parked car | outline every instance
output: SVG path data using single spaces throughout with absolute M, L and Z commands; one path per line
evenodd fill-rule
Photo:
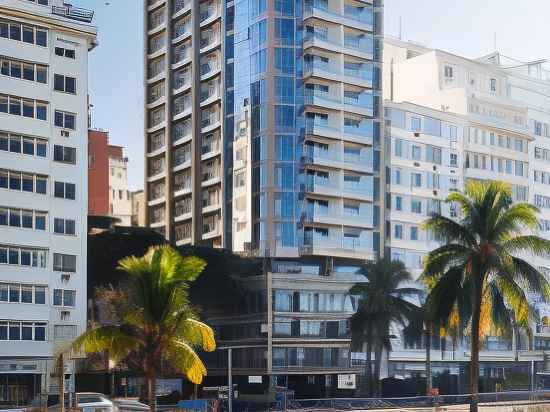
M 113 400 L 119 412 L 140 411 L 149 411 L 149 406 L 145 404 L 140 402 L 136 399 L 119 398 Z
M 83 412 L 117 412 L 118 410 L 117 406 L 105 395 L 100 393 L 86 392 L 76 393 L 76 401 L 78 408 L 81 408 Z

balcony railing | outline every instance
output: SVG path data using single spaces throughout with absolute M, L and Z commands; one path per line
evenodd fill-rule
M 351 77 L 367 80 L 372 81 L 373 74 L 372 72 L 372 68 L 367 69 L 363 68 L 358 68 L 344 67 L 344 75 Z
M 334 67 L 327 63 L 317 60 L 313 60 L 315 61 L 305 61 L 304 64 L 304 71 L 306 72 L 319 71 L 331 74 L 335 74 L 339 76 L 340 72 L 336 67 Z
M 94 15 L 94 11 L 86 9 L 73 6 L 69 4 L 65 4 L 61 6 L 52 5 L 52 14 L 64 17 L 70 19 L 87 23 L 91 23 Z
M 175 216 L 178 217 L 186 214 L 191 213 L 191 203 L 190 201 L 182 204 L 176 204 L 174 210 Z
M 206 143 L 201 146 L 201 154 L 207 154 L 219 151 L 220 149 L 220 142 L 218 138 L 214 141 Z
M 307 119 L 305 127 L 306 129 L 306 133 L 311 134 L 327 134 L 331 135 L 335 133 L 341 133 L 340 129 L 328 126 L 328 124 L 319 122 L 312 120 Z
M 338 104 L 341 103 L 341 99 L 337 96 L 334 96 L 329 93 L 320 90 L 316 90 L 306 89 L 304 97 L 304 102 L 307 104 L 314 104 L 318 102 L 334 103 Z
M 327 149 L 329 150 L 323 149 L 316 146 L 305 145 L 303 152 L 303 156 L 309 158 L 313 159 L 318 158 L 329 160 L 336 160 L 334 161 L 340 160 L 339 153 L 333 150 Z
M 218 11 L 218 8 L 216 7 L 207 7 L 207 8 L 200 10 L 200 21 L 201 23 L 214 16 L 217 15 Z
M 179 11 L 189 7 L 191 6 L 191 0 L 175 0 L 173 4 L 173 12 L 174 14 L 179 12 Z
M 369 25 L 373 25 L 374 21 L 374 16 L 372 8 L 368 7 L 364 7 L 360 9 L 356 7 L 352 7 L 346 6 L 344 12 L 344 17 Z
M 365 123 L 361 123 L 357 126 L 353 125 L 344 125 L 344 133 L 353 135 L 370 137 L 371 139 L 373 136 L 373 125 L 370 121 Z
M 361 37 L 361 38 L 349 36 L 344 36 L 344 46 L 364 53 L 371 54 L 374 52 L 374 43 L 372 37 Z
M 366 240 L 358 237 L 351 237 L 339 234 L 335 235 L 330 234 L 327 236 L 305 233 L 304 236 L 304 246 L 332 249 L 359 250 L 372 249 L 372 244 Z

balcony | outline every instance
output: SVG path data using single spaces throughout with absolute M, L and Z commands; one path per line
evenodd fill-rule
M 362 87 L 372 87 L 373 71 L 372 65 L 358 64 L 350 64 L 344 63 L 344 82 L 350 83 L 358 85 Z
M 306 89 L 304 97 L 304 102 L 306 105 L 310 105 L 332 109 L 337 110 L 341 109 L 341 99 L 337 96 L 332 95 L 328 92 L 317 90 Z
M 366 93 L 352 94 L 349 92 L 345 92 L 344 99 L 344 110 L 372 117 L 374 113 L 374 99 L 372 93 Z
M 91 23 L 94 15 L 94 11 L 86 9 L 73 6 L 69 4 L 65 4 L 61 6 L 52 5 L 52 14 L 74 20 L 86 23 Z
M 215 111 L 217 112 L 210 113 L 201 119 L 201 130 L 204 134 L 220 126 L 220 116 L 219 112 Z
M 338 11 L 330 9 L 328 3 L 321 0 L 310 0 L 305 2 L 304 7 L 304 20 L 311 17 L 316 17 L 323 20 L 341 24 L 363 30 L 373 31 L 374 18 L 372 8 L 366 7 L 361 9 L 347 6 L 343 14 Z
M 221 147 L 219 138 L 214 140 L 206 143 L 204 143 L 201 147 L 201 160 L 205 160 L 220 153 L 220 147 Z
M 358 143 L 367 144 L 372 144 L 373 140 L 374 130 L 372 121 L 364 121 L 354 124 L 344 124 L 344 136 L 345 140 L 347 140 Z
M 341 129 L 329 126 L 328 123 L 321 122 L 309 119 L 306 120 L 305 130 L 306 134 L 314 135 L 324 137 L 336 139 L 341 139 Z
M 307 61 L 307 59 L 304 63 L 304 77 L 310 77 L 308 76 L 319 77 L 329 79 L 337 81 L 341 81 L 341 72 L 339 68 L 326 62 L 319 60 Z
M 343 207 L 327 207 L 316 204 L 312 207 L 308 206 L 303 214 L 304 222 L 307 223 L 318 223 L 332 225 L 340 225 L 373 228 L 373 218 L 372 214 L 362 213 L 354 214 L 347 212 Z
M 221 97 L 219 91 L 220 90 L 216 87 L 217 88 L 210 88 L 206 90 L 202 90 L 200 96 L 200 104 L 201 106 L 205 106 L 212 103 L 217 100 Z
M 175 74 L 173 78 L 173 88 L 177 91 L 179 91 L 191 86 L 191 76 L 190 74 L 186 72 L 185 74 L 180 74 L 182 75 Z
M 220 66 L 217 60 L 218 59 L 212 59 L 212 60 L 206 63 L 201 63 L 200 68 L 201 81 L 205 80 L 214 75 L 218 72 L 220 71 Z
M 175 203 L 174 212 L 174 217 L 175 221 L 178 221 L 185 220 L 191 217 L 192 210 L 191 205 L 191 201 L 190 199 L 187 201 L 179 201 Z
M 346 35 L 344 38 L 344 47 L 358 53 L 349 53 L 352 54 L 356 54 L 360 57 L 368 59 L 372 59 L 374 52 L 374 42 L 372 37 L 368 37 L 362 36 L 358 37 Z
M 221 180 L 221 174 L 219 169 L 214 169 L 216 170 L 205 170 L 202 174 L 202 185 L 203 187 L 219 183 Z
M 201 7 L 200 10 L 200 25 L 203 26 L 208 24 L 220 17 L 219 10 L 219 8 L 215 6 L 210 6 L 206 7 Z
M 328 32 L 318 31 L 308 32 L 304 35 L 304 48 L 312 47 L 316 47 L 332 51 L 334 51 L 334 47 L 341 47 L 341 42 L 337 39 L 333 38 L 329 36 Z
M 369 241 L 367 237 L 362 237 L 348 236 L 340 231 L 331 231 L 327 236 L 315 233 L 305 232 L 303 244 L 300 250 L 301 254 L 308 255 L 328 255 L 366 259 L 372 258 L 374 254 L 373 251 L 372 241 Z
M 173 7 L 173 14 L 176 15 L 183 14 L 187 11 L 191 9 L 192 1 L 190 0 L 174 0 Z

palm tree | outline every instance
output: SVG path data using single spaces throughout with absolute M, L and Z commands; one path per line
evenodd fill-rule
M 510 327 L 509 310 L 513 312 L 515 321 L 522 327 L 527 327 L 532 313 L 526 296 L 526 292 L 537 292 L 546 302 L 550 296 L 550 286 L 542 273 L 519 255 L 545 255 L 550 252 L 550 242 L 533 234 L 537 227 L 537 208 L 527 203 L 513 203 L 510 186 L 504 183 L 492 181 L 469 181 L 463 194 L 456 192 L 449 195 L 446 202 L 455 202 L 461 207 L 461 218 L 457 221 L 438 214 L 431 216 L 425 224 L 426 229 L 432 231 L 443 245 L 429 253 L 426 259 L 423 276 L 426 281 L 433 284 L 428 300 L 432 316 L 444 323 L 455 308 L 470 330 L 471 344 L 470 377 L 470 390 L 471 394 L 470 411 L 477 412 L 479 367 L 480 327 L 483 322 L 481 313 L 484 306 L 490 309 L 486 313 L 496 327 Z
M 148 399 L 151 410 L 156 411 L 156 379 L 161 364 L 164 360 L 177 372 L 186 374 L 188 380 L 195 384 L 200 384 L 207 371 L 195 349 L 200 348 L 206 351 L 215 351 L 214 333 L 210 327 L 199 321 L 196 313 L 190 305 L 188 294 L 189 284 L 199 276 L 206 264 L 203 260 L 192 256 L 183 257 L 174 249 L 168 246 L 154 246 L 142 257 L 126 257 L 119 262 L 119 268 L 128 275 L 128 283 L 111 296 L 117 301 L 112 302 L 118 313 L 118 321 L 111 325 L 98 326 L 88 330 L 74 341 L 72 350 L 90 353 L 107 351 L 112 362 L 124 362 L 144 374 L 147 380 Z
M 352 343 L 355 348 L 366 346 L 366 376 L 369 393 L 372 397 L 372 367 L 371 362 L 373 348 L 375 353 L 375 373 L 374 380 L 376 384 L 375 394 L 379 393 L 378 389 L 381 359 L 384 349 L 390 350 L 390 327 L 393 322 L 398 323 L 404 327 L 420 315 L 420 308 L 406 299 L 423 293 L 420 289 L 409 287 L 403 283 L 412 282 L 412 278 L 402 262 L 390 260 L 386 258 L 367 263 L 364 267 L 363 274 L 369 281 L 357 284 L 351 288 L 349 293 L 353 295 L 359 295 L 359 304 L 357 312 L 351 318 Z

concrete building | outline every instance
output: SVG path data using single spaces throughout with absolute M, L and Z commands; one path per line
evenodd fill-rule
M 73 7 L 58 0 L 2 0 L 0 6 L 0 172 L 0 404 L 27 404 L 50 393 L 57 393 L 57 380 L 51 377 L 54 364 L 53 357 L 59 347 L 86 329 L 87 177 L 88 52 L 96 46 L 96 28 L 90 25 L 94 12 Z M 66 373 L 71 376 L 74 370 L 70 361 L 66 363 Z M 71 377 L 68 389 L 75 383 Z
M 361 263 L 378 256 L 384 229 L 380 215 L 384 201 L 380 188 L 385 186 L 379 167 L 383 163 L 381 133 L 382 0 L 294 0 L 237 2 L 185 0 L 144 0 L 145 40 L 145 123 L 147 224 L 178 245 L 200 245 L 218 247 L 265 259 L 264 271 L 245 282 L 250 305 L 245 315 L 230 319 L 222 317 L 208 321 L 228 332 L 228 344 L 236 344 L 234 369 L 238 375 L 257 375 L 267 386 L 282 385 L 296 389 L 298 395 L 311 397 L 344 394 L 343 376 L 360 370 L 351 361 L 348 319 L 357 306 L 355 300 L 346 293 L 354 283 L 365 279 L 359 272 Z M 218 370 L 209 364 L 210 375 L 225 372 L 221 363 Z
M 143 190 L 139 190 L 131 192 L 132 214 L 131 225 L 134 226 L 144 227 L 146 225 L 145 216 L 145 206 L 146 208 L 145 199 L 145 195 Z
M 132 210 L 132 204 L 131 195 L 128 186 L 128 170 L 127 168 L 128 158 L 123 156 L 123 146 L 110 145 L 107 147 L 108 155 L 109 185 L 109 215 L 119 219 L 119 225 L 126 226 L 131 226 Z
M 127 164 L 128 160 L 123 154 L 123 147 L 109 144 L 109 132 L 101 129 L 90 129 L 88 133 L 88 147 L 89 151 L 88 160 L 88 213 L 92 215 L 109 216 L 119 219 L 118 225 L 130 226 L 132 218 L 132 203 L 131 194 L 128 188 Z
M 413 274 L 420 274 L 423 257 L 438 244 L 418 226 L 432 209 L 454 218 L 460 214 L 455 205 L 441 203 L 451 190 L 461 190 L 468 179 L 491 179 L 509 182 L 512 186 L 514 200 L 531 202 L 541 208 L 541 228 L 545 227 L 546 216 L 544 179 L 548 176 L 544 162 L 545 132 L 544 124 L 548 121 L 550 80 L 540 62 L 530 64 L 506 61 L 497 53 L 478 59 L 468 59 L 442 51 L 394 39 L 385 39 L 384 95 L 386 99 L 386 140 L 392 154 L 386 158 L 387 174 L 392 176 L 388 204 L 386 245 L 392 257 L 404 261 Z M 522 376 L 525 388 L 540 383 L 547 368 L 547 356 L 543 351 L 550 343 L 548 332 L 540 319 L 535 326 L 534 350 L 530 350 L 529 340 L 524 332 L 516 332 L 510 337 L 489 336 L 484 344 L 480 357 L 482 364 L 482 390 L 493 391 L 496 383 L 505 382 L 505 376 Z M 448 337 L 434 340 L 432 356 L 435 366 L 436 386 L 444 386 L 446 392 L 465 391 L 469 339 L 461 337 L 456 341 Z M 407 342 L 395 331 L 397 338 L 389 358 L 389 376 L 408 379 L 424 375 L 425 344 L 421 342 Z M 545 271 L 549 263 L 547 259 L 537 258 L 535 263 Z M 548 315 L 548 307 L 539 305 L 541 316 Z M 535 370 L 541 371 L 541 378 L 530 379 Z
M 109 214 L 109 188 L 108 145 L 108 132 L 103 130 L 95 129 L 88 130 L 88 214 L 95 215 L 105 216 Z

